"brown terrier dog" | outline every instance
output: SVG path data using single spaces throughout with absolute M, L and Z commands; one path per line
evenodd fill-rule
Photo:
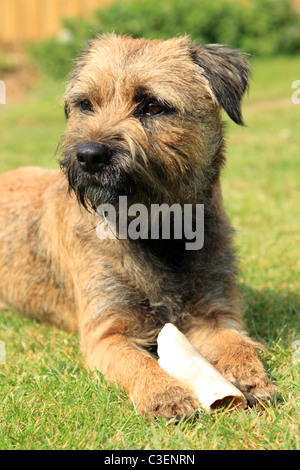
M 245 332 L 238 303 L 235 258 L 232 247 L 232 230 L 223 208 L 219 177 L 225 159 L 221 115 L 221 106 L 237 124 L 242 124 L 240 103 L 248 82 L 248 63 L 242 55 L 223 46 L 194 44 L 186 36 L 165 41 L 136 39 L 111 35 L 91 41 L 77 63 L 66 92 L 66 114 L 69 120 L 68 128 L 62 140 L 64 156 L 61 162 L 62 171 L 49 171 L 37 168 L 18 169 L 1 175 L 0 214 L 0 300 L 9 308 L 73 331 L 79 331 L 84 355 L 88 366 L 102 371 L 108 380 L 121 382 L 141 412 L 167 417 L 191 414 L 199 404 L 189 389 L 163 371 L 148 351 L 156 342 L 157 334 L 166 322 L 173 322 L 218 370 L 245 392 L 249 399 L 270 397 L 274 390 L 255 351 L 259 345 L 250 339 Z M 109 203 L 118 208 L 118 196 L 126 196 L 130 204 L 141 203 L 149 208 L 151 204 L 204 204 L 204 246 L 199 250 L 186 250 L 184 237 L 177 239 L 171 230 L 170 240 L 145 238 L 138 239 L 108 238 L 100 240 L 95 231 L 99 218 L 94 210 L 101 204 Z

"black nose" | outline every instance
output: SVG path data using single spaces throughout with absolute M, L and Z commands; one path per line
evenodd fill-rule
M 112 154 L 111 150 L 106 146 L 99 143 L 90 142 L 82 145 L 77 151 L 77 159 L 82 169 L 87 172 L 93 174 L 101 171 L 101 167 L 109 162 L 111 158 Z

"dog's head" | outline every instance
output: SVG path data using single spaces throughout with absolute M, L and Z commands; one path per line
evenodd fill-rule
M 246 59 L 236 51 L 217 45 L 196 45 L 187 37 L 171 39 L 166 41 L 137 39 L 112 35 L 101 37 L 90 42 L 78 61 L 65 94 L 65 110 L 68 121 L 68 128 L 62 139 L 64 155 L 60 165 L 67 175 L 70 185 L 83 205 L 95 207 L 101 203 L 113 202 L 121 195 L 125 195 L 138 202 L 194 202 L 196 194 L 201 194 L 215 177 L 222 162 L 222 126 L 220 111 L 221 106 L 236 123 L 242 124 L 241 100 L 248 83 L 248 65 Z

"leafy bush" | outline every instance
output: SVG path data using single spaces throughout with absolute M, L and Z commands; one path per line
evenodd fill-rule
M 65 20 L 63 26 L 68 33 L 67 40 L 60 38 L 51 39 L 30 46 L 30 50 L 41 66 L 49 73 L 57 77 L 65 76 L 72 67 L 72 63 L 70 59 L 75 57 L 78 49 L 82 48 L 84 41 L 100 33 L 113 31 L 119 34 L 127 34 L 135 37 L 166 38 L 186 33 L 190 34 L 194 41 L 205 43 L 224 43 L 242 49 L 252 54 L 260 56 L 266 56 L 286 54 L 295 54 L 300 52 L 300 17 L 295 11 L 291 0 L 251 0 L 245 5 L 237 1 L 221 0 L 153 0 L 146 2 L 142 0 L 118 0 L 111 5 L 94 13 L 90 21 L 84 21 L 77 19 Z

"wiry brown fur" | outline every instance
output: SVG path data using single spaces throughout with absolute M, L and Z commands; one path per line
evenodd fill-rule
M 220 105 L 237 123 L 242 124 L 240 104 L 247 85 L 248 67 L 246 60 L 236 52 L 219 46 L 203 46 L 194 44 L 186 37 L 163 41 L 154 41 L 108 36 L 92 41 L 77 63 L 65 96 L 68 127 L 61 143 L 64 155 L 61 164 L 63 171 L 48 171 L 36 168 L 20 169 L 1 175 L 0 214 L 0 299 L 9 307 L 30 316 L 80 333 L 82 349 L 88 365 L 103 372 L 108 379 L 121 381 L 141 412 L 152 413 L 167 417 L 191 413 L 197 406 L 197 400 L 188 388 L 166 374 L 146 349 L 154 345 L 158 332 L 166 322 L 175 323 L 219 370 L 242 389 L 260 397 L 272 396 L 273 389 L 254 350 L 259 346 L 246 335 L 239 307 L 235 261 L 231 240 L 232 230 L 223 208 L 219 176 L 224 160 L 224 147 Z M 108 201 L 117 204 L 118 195 L 127 195 L 130 202 L 149 203 L 203 203 L 205 208 L 205 245 L 200 251 L 185 251 L 184 240 L 98 240 L 95 227 L 99 220 L 94 211 L 98 204 Z M 86 142 L 100 142 L 110 148 L 113 156 L 111 162 L 98 174 L 91 175 L 81 170 L 76 157 L 77 149 Z M 163 115 L 145 118 L 137 114 L 138 106 L 146 97 L 165 105 L 172 111 Z M 78 103 L 88 99 L 93 104 L 93 113 L 82 114 Z

